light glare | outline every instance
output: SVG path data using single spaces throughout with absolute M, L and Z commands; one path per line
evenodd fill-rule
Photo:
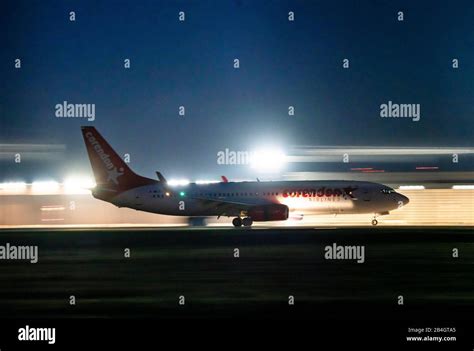
M 5 183 L 0 183 L 0 188 L 4 190 L 15 191 L 21 191 L 26 189 L 27 185 L 25 182 L 7 182 Z
M 190 182 L 189 180 L 185 179 L 172 179 L 167 182 L 169 186 L 185 186 L 189 184 Z
M 69 177 L 63 182 L 65 192 L 68 194 L 87 193 L 88 193 L 90 189 L 95 188 L 96 184 L 91 178 L 87 177 Z
M 259 171 L 264 172 L 274 172 L 280 170 L 286 162 L 286 156 L 282 151 L 278 150 L 265 149 L 261 149 L 251 153 L 250 159 L 250 163 L 251 167 Z
M 59 188 L 59 183 L 55 181 L 36 181 L 32 183 L 32 190 L 35 192 L 53 192 L 58 190 Z

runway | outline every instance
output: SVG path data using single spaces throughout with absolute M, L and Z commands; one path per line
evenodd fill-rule
M 474 305 L 473 293 L 474 235 L 473 227 L 459 228 L 396 227 L 358 228 L 251 229 L 213 228 L 114 229 L 0 230 L 0 244 L 38 246 L 38 262 L 0 260 L 0 318 L 170 318 L 193 317 L 199 318 L 232 317 L 255 318 L 362 319 L 394 319 L 415 316 L 422 310 L 424 318 L 448 317 L 452 314 L 458 319 L 471 319 Z M 325 258 L 325 248 L 334 244 L 365 247 L 365 259 L 362 264 L 352 260 L 330 260 Z M 453 248 L 458 249 L 459 257 L 453 259 Z M 404 304 L 398 305 L 399 296 L 403 296 Z M 124 257 L 126 249 L 130 249 L 130 257 Z M 75 297 L 75 305 L 70 304 L 71 295 Z M 291 295 L 295 304 L 288 304 Z

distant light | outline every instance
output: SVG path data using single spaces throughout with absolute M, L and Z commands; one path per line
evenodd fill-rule
M 266 172 L 274 172 L 280 170 L 286 162 L 286 155 L 282 152 L 278 150 L 265 149 L 261 149 L 251 153 L 250 159 L 250 163 L 251 167 L 259 171 Z
M 198 180 L 194 183 L 202 185 L 206 184 L 210 184 L 219 183 L 219 181 L 215 180 Z
M 415 170 L 436 170 L 440 168 L 436 166 L 419 166 L 415 168 L 417 169 Z
M 451 189 L 460 190 L 474 190 L 474 185 L 455 185 L 451 187 L 453 188 Z
M 423 190 L 426 188 L 422 185 L 402 185 L 401 187 L 400 185 L 398 189 L 403 190 Z
M 354 171 L 368 171 L 374 169 L 372 168 L 352 168 L 349 170 Z
M 58 190 L 59 188 L 59 183 L 55 181 L 37 181 L 32 183 L 32 190 L 35 192 L 53 192 Z
M 0 183 L 0 189 L 2 189 L 12 191 L 21 191 L 26 189 L 27 185 L 25 182 L 7 182 L 5 183 Z
M 180 194 L 181 197 L 184 197 L 185 196 L 185 192 L 183 191 L 181 191 Z
M 190 182 L 189 180 L 185 179 L 170 179 L 172 180 L 168 180 L 168 182 L 167 182 L 169 186 L 185 186 L 189 184 Z

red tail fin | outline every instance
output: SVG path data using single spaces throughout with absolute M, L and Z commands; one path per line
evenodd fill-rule
M 140 176 L 134 173 L 113 149 L 94 127 L 81 127 L 89 158 L 97 185 L 105 188 L 112 189 L 116 191 L 124 191 L 139 186 L 156 183 L 155 180 Z

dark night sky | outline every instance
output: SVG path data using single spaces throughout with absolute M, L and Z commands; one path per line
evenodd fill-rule
M 79 125 L 94 125 L 120 153 L 131 153 L 133 170 L 150 177 L 157 168 L 166 175 L 193 179 L 215 177 L 221 174 L 239 175 L 243 168 L 217 166 L 216 152 L 223 149 L 250 150 L 261 145 L 278 145 L 284 149 L 292 145 L 441 146 L 473 146 L 474 127 L 474 1 L 258 1 L 6 1 L 1 10 L 0 93 L 1 143 L 65 144 L 67 152 L 49 161 L 13 163 L 11 159 L 1 159 L 0 180 L 18 178 L 29 181 L 36 176 L 50 176 L 59 180 L 71 172 L 90 172 Z M 388 101 L 421 104 L 421 121 L 384 119 L 379 116 L 379 105 Z M 65 100 L 72 103 L 96 103 L 96 120 L 56 118 L 54 106 Z M 186 117 L 178 117 L 178 105 L 186 106 Z M 186 11 L 186 22 L 179 22 L 177 17 L 180 10 Z M 456 70 L 451 67 L 452 58 L 459 58 L 460 68 Z M 123 69 L 124 58 L 131 58 L 131 70 Z M 286 113 L 289 105 L 295 106 L 296 115 L 291 117 Z M 296 22 L 287 21 L 288 11 L 295 11 Z M 22 58 L 22 69 L 14 69 L 15 58 Z M 342 69 L 343 58 L 350 58 L 350 69 Z M 399 9 L 405 12 L 404 22 L 396 21 Z M 233 69 L 233 58 L 240 59 L 241 69 Z M 70 10 L 76 11 L 76 22 L 69 22 Z

